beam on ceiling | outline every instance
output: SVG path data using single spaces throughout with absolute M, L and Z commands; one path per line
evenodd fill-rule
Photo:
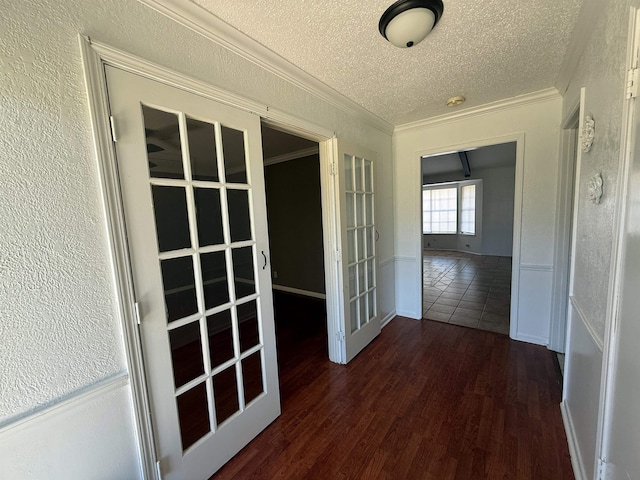
M 470 177 L 471 173 L 470 168 L 468 157 L 466 151 L 461 151 L 457 153 L 459 154 L 459 156 L 462 166 L 463 172 L 465 177 Z

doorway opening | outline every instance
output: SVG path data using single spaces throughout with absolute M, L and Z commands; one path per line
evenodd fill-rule
M 516 141 L 433 155 L 425 155 L 421 159 L 422 209 L 422 264 L 423 318 L 506 334 L 510 333 L 510 324 L 516 166 Z
M 292 134 L 277 126 L 262 122 L 262 135 L 267 213 L 271 259 L 276 345 L 281 385 L 291 371 L 306 358 L 311 356 L 328 361 L 327 307 L 326 302 L 321 178 L 319 148 L 318 142 Z M 288 389 L 280 389 L 283 394 Z

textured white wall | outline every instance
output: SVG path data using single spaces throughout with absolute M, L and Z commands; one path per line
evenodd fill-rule
M 533 268 L 534 273 L 520 272 L 520 296 L 516 304 L 532 308 L 518 308 L 517 338 L 543 344 L 548 343 L 551 294 L 550 285 L 553 272 L 553 252 L 561 101 L 561 96 L 557 95 L 534 102 L 491 110 L 485 113 L 458 117 L 443 122 L 399 129 L 394 137 L 395 179 L 395 202 L 397 273 L 397 307 L 399 312 L 418 319 L 421 315 L 420 254 L 420 227 L 418 219 L 420 204 L 420 156 L 427 153 L 455 150 L 461 145 L 483 145 L 505 141 L 505 137 L 524 134 L 523 189 L 521 256 L 521 269 L 527 266 Z
M 390 135 L 385 134 L 180 26 L 134 0 L 36 0 L 29 2 L 2 0 L 0 20 L 0 119 L 0 193 L 0 339 L 0 425 L 65 398 L 82 388 L 126 370 L 121 329 L 117 316 L 96 158 L 94 154 L 77 34 L 81 33 L 141 57 L 336 131 L 338 136 L 378 152 L 379 248 L 381 260 L 393 257 L 393 224 Z M 394 310 L 393 271 L 381 279 L 382 314 Z M 118 425 L 120 438 L 129 442 L 128 451 L 135 449 L 132 423 L 126 417 Z M 104 425 L 100 420 L 110 408 L 101 403 L 84 420 L 101 429 Z M 87 452 L 111 447 L 101 442 L 98 430 L 94 442 L 84 445 Z M 130 464 L 117 458 L 121 449 L 113 447 L 113 466 Z M 92 455 L 77 455 L 74 461 L 92 462 Z
M 594 115 L 596 125 L 596 135 L 591 152 L 582 154 L 581 176 L 578 180 L 580 194 L 576 205 L 578 218 L 575 251 L 576 273 L 573 293 L 579 301 L 590 325 L 600 341 L 604 340 L 606 306 L 613 239 L 613 228 L 620 147 L 622 111 L 624 95 L 624 75 L 629 15 L 629 5 L 639 5 L 639 1 L 617 0 L 606 2 L 606 8 L 597 23 L 566 93 L 563 108 L 566 113 L 578 96 L 580 88 L 585 85 L 585 113 Z M 600 205 L 595 205 L 588 199 L 587 182 L 596 172 L 601 172 L 604 182 L 604 194 Z
M 605 339 L 607 305 L 611 300 L 608 296 L 612 249 L 615 241 L 614 228 L 615 211 L 620 207 L 616 202 L 622 128 L 627 40 L 630 6 L 640 6 L 639 0 L 609 0 L 598 3 L 600 11 L 584 51 L 564 97 L 563 117 L 567 115 L 579 97 L 580 87 L 585 86 L 585 113 L 594 115 L 596 134 L 591 152 L 582 154 L 580 176 L 577 180 L 580 191 L 575 207 L 577 211 L 575 254 L 575 276 L 573 292 L 576 304 L 580 306 L 581 315 L 571 308 L 572 318 L 568 334 L 567 369 L 565 383 L 565 414 L 573 423 L 573 438 L 568 438 L 581 453 L 580 468 L 589 475 L 598 456 L 610 457 L 610 453 L 596 451 L 600 384 L 603 355 L 601 347 Z M 587 195 L 587 181 L 599 171 L 604 179 L 604 194 L 600 205 L 591 203 Z M 627 431 L 640 431 L 640 420 L 635 402 L 632 407 L 621 413 L 615 421 L 624 423 Z M 615 450 L 615 462 L 621 471 L 637 462 L 637 451 L 630 455 L 623 450 Z M 622 374 L 625 366 L 618 364 L 617 382 L 629 385 L 629 378 Z M 622 318 L 621 321 L 637 322 L 637 311 L 633 318 Z M 615 429 L 611 433 L 613 446 L 618 439 Z M 635 470 L 628 478 L 637 478 L 640 473 Z M 613 396 L 608 399 L 613 405 L 619 400 Z M 631 382 L 635 382 L 638 372 L 634 370 Z

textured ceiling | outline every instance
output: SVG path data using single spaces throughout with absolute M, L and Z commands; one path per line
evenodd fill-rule
M 407 49 L 398 49 L 383 39 L 378 32 L 379 17 L 394 0 L 191 0 L 352 100 L 392 124 L 397 125 L 452 112 L 444 103 L 449 96 L 463 94 L 468 100 L 458 110 L 553 87 L 559 73 L 583 0 L 444 0 L 444 16 L 430 35 L 420 45 Z

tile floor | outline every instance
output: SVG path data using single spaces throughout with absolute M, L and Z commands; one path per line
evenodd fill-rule
M 423 250 L 423 317 L 428 319 L 508 334 L 511 296 L 511 257 L 507 257 L 476 255 L 459 252 L 432 250 Z

